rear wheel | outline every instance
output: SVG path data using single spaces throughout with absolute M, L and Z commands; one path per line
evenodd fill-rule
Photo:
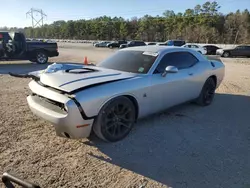
M 132 101 L 127 98 L 122 96 L 123 97 L 118 97 L 112 100 L 103 106 L 103 107 L 100 111 L 96 120 L 95 120 L 93 129 L 96 135 L 100 138 L 106 141 L 113 142 L 119 141 L 120 140 L 127 136 L 131 130 L 134 124 L 136 117 L 136 111 Z
M 196 103 L 202 106 L 206 106 L 211 104 L 213 100 L 215 94 L 216 86 L 215 82 L 213 78 L 208 78 L 203 87 L 199 97 L 196 102 L 198 102 Z
M 40 64 L 44 64 L 48 62 L 48 56 L 46 52 L 40 51 L 38 53 L 37 51 L 36 58 L 36 62 Z
M 223 55 L 223 57 L 229 57 L 230 55 L 230 53 L 228 52 L 224 52 Z
M 114 47 L 111 45 L 108 47 L 111 49 Z

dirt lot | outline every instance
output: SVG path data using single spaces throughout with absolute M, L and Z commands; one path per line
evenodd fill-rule
M 29 92 L 28 85 L 29 79 L 18 79 L 6 75 L 9 71 L 20 72 L 27 72 L 45 68 L 45 66 L 33 64 L 26 62 L 0 62 L 0 158 L 0 173 L 8 171 L 30 180 L 38 183 L 43 187 L 132 187 L 136 188 L 142 185 L 146 187 L 201 188 L 211 187 L 216 188 L 236 187 L 245 188 L 250 187 L 250 114 L 250 59 L 222 59 L 226 66 L 226 75 L 224 81 L 217 91 L 214 103 L 208 107 L 200 107 L 193 104 L 187 104 L 179 106 L 160 114 L 155 115 L 139 121 L 129 136 L 125 139 L 116 143 L 105 143 L 93 136 L 89 139 L 77 140 L 69 140 L 57 137 L 52 126 L 48 123 L 34 116 L 27 107 L 26 98 Z M 81 62 L 86 54 L 91 62 L 96 62 L 111 54 L 114 50 L 104 49 L 94 49 L 90 46 L 71 48 L 64 47 L 60 49 L 61 56 L 50 61 Z

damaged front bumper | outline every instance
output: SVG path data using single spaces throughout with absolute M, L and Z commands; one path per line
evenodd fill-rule
M 52 90 L 43 86 L 36 82 L 37 81 L 32 80 L 29 84 L 32 94 L 27 97 L 27 100 L 29 107 L 34 114 L 52 123 L 55 128 L 57 136 L 75 139 L 85 138 L 89 136 L 91 132 L 94 119 L 83 119 L 78 107 L 74 100 L 65 95 Z

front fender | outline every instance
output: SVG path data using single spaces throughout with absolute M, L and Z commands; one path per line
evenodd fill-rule
M 103 102 L 100 106 L 98 110 L 98 114 L 99 112 L 103 107 L 103 106 L 112 100 L 118 97 L 123 96 L 128 97 L 132 97 L 137 103 L 138 106 L 138 101 L 137 97 L 133 94 L 128 92 L 129 93 L 125 93 L 113 95 L 108 98 L 106 99 L 108 100 L 103 101 Z

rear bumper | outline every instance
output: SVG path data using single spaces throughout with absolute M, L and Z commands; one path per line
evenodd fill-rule
M 43 87 L 36 83 L 37 82 L 32 81 L 29 85 L 31 89 L 35 95 L 29 95 L 27 98 L 28 105 L 32 112 L 43 119 L 48 121 L 54 126 L 57 136 L 69 138 L 73 139 L 77 139 L 84 138 L 89 136 L 91 132 L 94 119 L 84 120 L 80 113 L 78 108 L 74 101 L 70 99 L 66 99 L 64 95 L 55 92 Z M 65 107 L 64 109 L 60 109 L 60 107 L 45 101 L 47 99 L 54 101 L 57 101 Z M 43 95 L 47 93 L 47 96 L 48 97 L 41 96 L 37 93 L 43 93 Z M 61 95 L 60 99 L 56 100 L 56 96 L 58 96 Z M 45 90 L 49 90 L 48 92 Z
M 54 51 L 49 53 L 49 57 L 52 57 L 59 56 L 59 52 L 58 51 Z
M 216 51 L 216 55 L 220 55 L 220 57 L 223 53 L 224 52 Z

